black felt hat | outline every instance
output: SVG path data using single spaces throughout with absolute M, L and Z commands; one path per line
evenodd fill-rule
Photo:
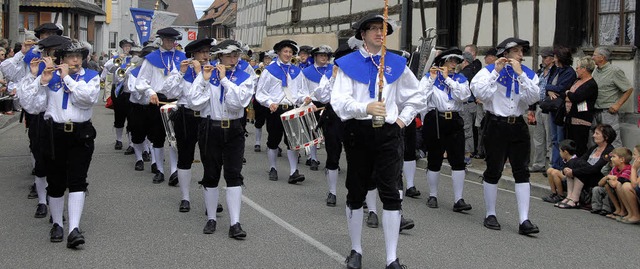
M 495 48 L 491 48 L 487 50 L 485 54 L 485 57 L 490 56 L 496 56 L 497 58 L 497 50 Z
M 362 40 L 362 37 L 360 33 L 363 30 L 368 30 L 368 24 L 374 22 L 383 22 L 385 18 L 381 15 L 372 13 L 365 16 L 358 21 L 353 24 L 351 28 L 355 30 L 356 31 L 355 36 L 357 39 Z M 394 31 L 394 28 L 392 22 L 391 24 L 389 20 L 387 20 L 387 35 L 391 35 Z
M 40 25 L 34 30 L 36 38 L 37 37 L 40 38 L 40 34 L 43 32 L 48 31 L 56 31 L 56 35 L 62 35 L 63 31 L 63 30 L 59 28 L 56 24 L 52 23 L 45 23 Z
M 333 53 L 333 51 L 331 47 L 327 45 L 322 45 L 315 48 L 311 51 L 311 55 L 316 56 L 314 55 L 321 54 L 325 54 L 331 57 Z
M 518 46 L 522 46 L 523 50 L 523 52 L 527 52 L 530 48 L 529 41 L 524 40 L 513 37 L 510 37 L 501 42 L 496 48 L 497 50 L 497 55 L 498 57 L 502 57 L 505 51 L 511 48 Z
M 234 40 L 228 39 L 227 39 L 218 44 L 212 48 L 213 53 L 216 54 L 228 54 L 234 52 L 243 52 L 243 45 L 239 42 Z
M 53 35 L 41 40 L 37 43 L 37 44 L 40 50 L 49 49 L 58 49 L 65 46 L 72 41 L 69 38 L 57 35 Z
M 187 59 L 188 58 L 192 57 L 193 53 L 201 50 L 206 47 L 211 48 L 214 44 L 214 39 L 210 38 L 202 38 L 191 42 L 184 48 Z
M 305 52 L 309 54 L 312 54 L 313 48 L 313 47 L 306 45 L 302 45 L 304 46 L 300 46 L 300 52 Z
M 128 38 L 124 39 L 122 39 L 119 43 L 119 47 L 121 48 L 126 44 L 130 44 L 132 47 L 136 45 L 134 41 Z
M 65 55 L 69 53 L 81 53 L 83 60 L 87 58 L 92 47 L 89 43 L 82 41 L 76 40 L 72 40 L 57 48 L 55 53 L 56 57 L 60 59 L 64 58 Z
M 436 66 L 440 66 L 445 63 L 448 59 L 456 59 L 460 64 L 464 59 L 461 49 L 453 48 L 441 52 L 439 55 L 434 58 L 433 63 Z
M 345 43 L 345 44 L 340 45 L 334 53 L 334 64 L 338 65 L 336 61 L 337 60 L 342 57 L 346 55 L 355 51 L 355 50 Z
M 277 43 L 273 46 L 273 50 L 277 53 L 278 52 L 285 47 L 288 47 L 292 49 L 294 55 L 298 53 L 299 49 L 300 50 L 295 41 L 286 39 Z
M 182 38 L 181 34 L 178 31 L 171 27 L 166 27 L 168 28 L 164 28 L 157 31 L 157 36 L 161 38 L 171 38 L 177 40 L 181 40 Z
M 141 52 L 140 57 L 144 57 L 154 51 L 158 49 L 159 48 L 152 43 L 142 48 Z

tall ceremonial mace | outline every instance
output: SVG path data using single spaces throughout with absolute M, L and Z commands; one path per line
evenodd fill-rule
M 378 87 L 378 102 L 382 102 L 382 93 L 384 85 L 384 71 L 385 67 L 384 66 L 386 50 L 387 31 L 388 13 L 388 0 L 384 0 L 383 21 L 382 32 L 383 36 L 380 61 L 378 68 L 378 78 L 379 82 Z M 382 127 L 385 122 L 385 116 L 372 116 L 372 126 L 375 128 Z

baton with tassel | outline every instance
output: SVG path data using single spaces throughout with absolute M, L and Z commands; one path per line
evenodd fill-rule
M 379 82 L 378 93 L 378 101 L 381 102 L 382 100 L 382 93 L 384 85 L 384 69 L 385 69 L 384 65 L 386 50 L 387 31 L 388 15 L 388 0 L 384 0 L 383 23 L 382 30 L 383 36 L 380 61 L 378 68 L 378 78 Z M 372 116 L 372 127 L 377 128 L 383 126 L 385 122 L 385 116 Z

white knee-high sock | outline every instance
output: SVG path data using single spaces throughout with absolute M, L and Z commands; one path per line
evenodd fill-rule
M 290 175 L 291 175 L 297 170 L 298 158 L 298 151 L 294 150 L 287 150 L 287 154 L 290 166 Z
M 143 151 L 146 151 L 150 153 L 152 153 L 152 148 L 153 150 L 152 143 L 147 139 L 149 138 L 145 138 L 144 145 L 145 150 Z
M 131 137 L 131 132 L 126 132 L 126 134 L 128 142 L 127 141 L 128 146 L 132 146 L 133 142 L 132 144 Z
M 376 204 L 377 200 L 377 189 L 375 189 L 367 192 L 367 194 L 365 200 L 367 204 L 368 210 L 369 212 L 373 212 L 377 214 L 377 208 Z
M 451 172 L 451 173 L 453 185 L 454 197 L 454 203 L 463 198 L 464 181 L 466 173 L 465 170 L 455 170 Z
M 255 135 L 255 145 L 261 145 L 262 128 L 256 128 L 255 131 L 256 132 Z
M 426 174 L 430 192 L 430 196 L 437 197 L 438 193 L 438 188 L 439 178 L 440 172 L 438 172 L 427 170 Z
M 212 188 L 204 187 L 204 195 L 205 205 L 207 212 L 208 219 L 211 219 L 216 220 L 216 213 L 219 196 L 218 188 Z
M 276 162 L 277 158 L 277 154 L 278 150 L 276 149 L 268 149 L 268 158 L 270 165 L 271 168 L 275 168 L 277 171 L 277 164 Z
M 164 148 L 155 148 L 154 146 L 153 150 L 153 154 L 155 157 L 155 162 L 159 171 L 164 174 L 164 165 L 163 167 L 164 159 Z
M 118 141 L 122 141 L 123 131 L 124 128 L 115 128 L 116 134 L 116 140 Z
M 528 219 L 529 206 L 530 200 L 530 183 L 519 183 L 515 184 L 516 200 L 517 198 L 519 217 L 519 223 L 521 224 Z
M 191 170 L 189 169 L 178 169 L 177 171 L 178 179 L 182 196 L 182 200 L 185 200 L 190 201 L 190 185 L 192 174 Z
M 35 183 L 36 189 L 38 196 L 38 203 L 41 204 L 46 204 L 46 189 L 48 185 L 46 179 L 46 177 L 37 177 L 36 175 L 35 179 Z
M 172 174 L 177 171 L 178 154 L 177 149 L 173 148 L 174 147 L 169 147 L 170 155 L 170 174 Z
M 361 238 L 362 236 L 362 226 L 364 213 L 363 212 L 363 208 L 356 209 L 352 210 L 346 205 L 346 212 L 348 227 L 349 234 L 351 241 L 351 249 L 352 249 L 361 254 L 362 254 Z
M 144 146 L 141 142 L 141 144 L 132 144 L 133 149 L 134 147 L 134 151 L 136 158 L 136 160 L 139 161 L 143 160 L 142 155 L 142 154 L 144 150 Z
M 53 223 L 57 223 L 58 225 L 62 227 L 63 225 L 63 215 L 65 200 L 64 201 L 64 196 L 55 198 L 50 196 L 48 198 L 49 202 L 49 206 L 50 212 L 53 222 Z
M 30 153 L 30 157 L 32 162 L 32 167 L 35 168 L 35 158 L 32 153 L 31 155 Z
M 403 194 L 404 194 L 403 190 L 399 190 L 399 196 L 402 201 L 403 198 Z
M 484 196 L 486 212 L 486 218 L 490 215 L 496 215 L 495 206 L 496 208 L 497 192 L 497 184 L 490 184 L 486 182 L 483 182 Z
M 227 187 L 226 192 L 226 198 L 229 215 L 230 225 L 232 226 L 239 222 L 241 206 L 242 186 L 237 186 L 235 187 Z
M 85 192 L 70 192 L 68 195 L 68 203 L 69 225 L 69 234 L 74 228 L 78 228 L 82 214 L 84 206 L 85 198 Z
M 416 167 L 416 161 L 404 161 L 403 166 L 403 174 L 405 175 L 406 181 L 406 187 L 407 189 L 413 187 L 414 187 L 414 182 Z
M 396 253 L 399 235 L 400 224 L 401 220 L 401 215 L 399 210 L 389 211 L 391 210 L 383 210 L 382 218 L 382 222 L 384 234 L 386 250 L 386 264 L 388 265 L 397 259 L 397 253 Z
M 336 195 L 337 182 L 338 178 L 338 171 L 337 169 L 335 170 L 327 170 L 327 180 L 329 188 L 329 192 L 332 194 Z
M 313 160 L 317 161 L 317 147 L 315 146 L 311 146 L 310 149 L 309 154 L 310 152 L 310 158 Z

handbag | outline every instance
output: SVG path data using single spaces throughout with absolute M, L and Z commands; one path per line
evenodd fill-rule
M 555 112 L 556 111 L 564 104 L 564 97 L 561 95 L 554 99 L 551 99 L 551 97 L 547 95 L 544 100 L 541 101 L 539 105 L 543 113 Z
M 567 115 L 565 103 L 563 102 L 553 115 L 554 115 L 554 124 L 562 126 L 564 126 L 566 122 L 566 117 Z M 557 98 L 555 99 L 559 99 L 561 98 Z
M 113 102 L 111 96 L 109 96 L 106 101 L 105 108 L 112 109 L 113 109 Z

